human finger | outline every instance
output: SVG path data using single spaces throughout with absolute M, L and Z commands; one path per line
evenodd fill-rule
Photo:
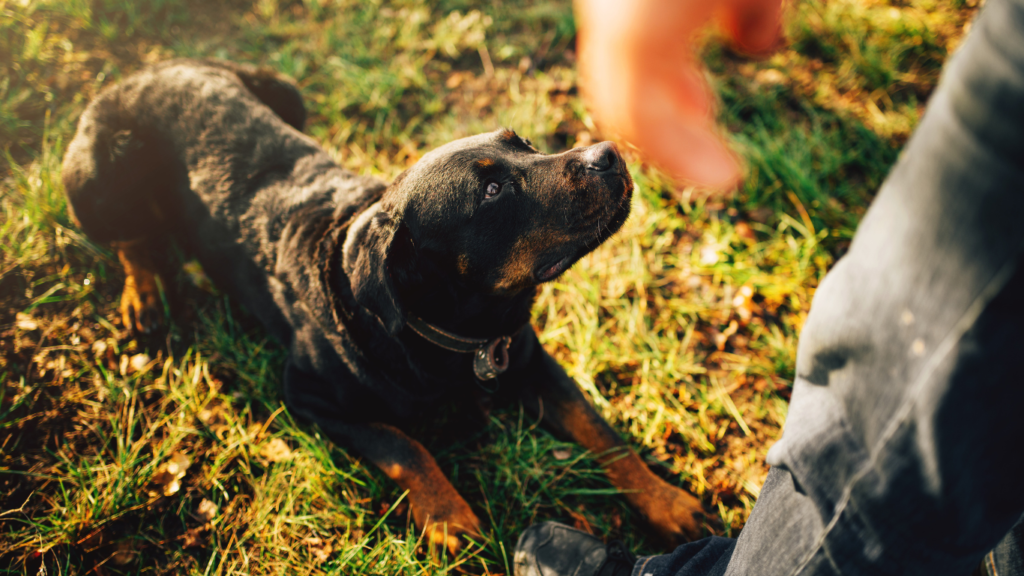
M 750 54 L 759 54 L 771 51 L 781 36 L 781 0 L 731 0 L 724 3 L 720 17 L 726 32 L 740 49 Z

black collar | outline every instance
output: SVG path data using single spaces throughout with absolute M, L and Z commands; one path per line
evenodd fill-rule
M 493 379 L 507 369 L 509 364 L 508 349 L 512 339 L 515 334 L 489 339 L 470 338 L 453 334 L 426 322 L 415 316 L 410 316 L 407 321 L 409 328 L 429 342 L 447 350 L 460 353 L 473 353 L 473 365 L 474 373 L 479 380 L 484 381 Z

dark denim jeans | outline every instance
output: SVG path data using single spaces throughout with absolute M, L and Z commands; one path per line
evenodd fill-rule
M 1024 512 L 1024 227 L 1024 0 L 989 0 L 964 45 L 952 58 L 920 124 L 860 226 L 848 254 L 838 262 L 817 291 L 800 342 L 793 395 L 783 436 L 767 455 L 772 468 L 751 516 L 738 540 L 712 537 L 680 547 L 671 554 L 639 559 L 634 576 L 745 575 L 969 575 L 984 559 L 998 575 L 1021 574 L 1020 553 L 1021 526 L 1009 533 Z

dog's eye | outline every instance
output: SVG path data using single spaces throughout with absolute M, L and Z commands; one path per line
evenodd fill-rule
M 484 199 L 490 199 L 496 197 L 501 191 L 501 187 L 498 183 L 494 182 L 490 182 L 487 186 L 485 192 Z

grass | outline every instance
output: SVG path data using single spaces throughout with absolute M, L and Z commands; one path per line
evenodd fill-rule
M 298 79 L 312 113 L 308 131 L 340 162 L 356 172 L 392 178 L 430 148 L 459 137 L 507 125 L 550 152 L 601 139 L 577 94 L 571 5 L 564 0 L 359 2 L 355 0 L 0 0 L 0 298 L 0 572 L 16 574 L 508 574 L 517 533 L 534 521 L 555 518 L 650 553 L 659 551 L 635 526 L 635 518 L 601 474 L 592 456 L 551 437 L 513 405 L 476 422 L 454 407 L 420 435 L 485 524 L 486 540 L 455 558 L 427 555 L 400 491 L 378 471 L 289 416 L 278 389 L 284 353 L 247 314 L 204 283 L 194 267 L 169 280 L 187 293 L 191 313 L 177 314 L 162 341 L 134 341 L 116 319 L 122 272 L 109 251 L 83 237 L 68 220 L 60 177 L 60 160 L 80 111 L 99 89 L 150 62 L 174 56 L 214 56 L 266 64 Z M 565 365 L 601 412 L 665 478 L 701 496 L 711 515 L 707 533 L 738 535 L 766 475 L 764 457 L 785 419 L 797 339 L 815 287 L 849 243 L 857 222 L 916 122 L 949 52 L 955 47 L 976 8 L 975 2 L 809 0 L 788 7 L 787 46 L 766 60 L 750 61 L 711 41 L 704 50 L 724 122 L 749 166 L 745 185 L 732 200 L 706 200 L 634 162 L 638 192 L 630 220 L 615 238 L 543 290 L 534 315 L 545 346 Z

